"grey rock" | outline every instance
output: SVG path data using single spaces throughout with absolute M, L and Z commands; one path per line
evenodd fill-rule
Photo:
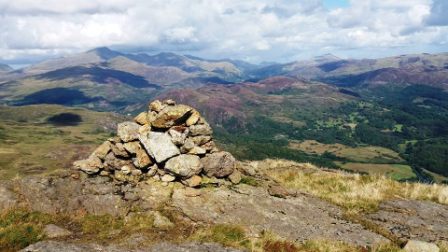
M 149 108 L 150 110 L 158 113 L 159 112 L 165 107 L 160 100 L 156 100 L 154 101 L 149 104 Z
M 228 152 L 221 151 L 216 153 L 208 154 L 203 158 L 202 157 L 201 161 L 204 167 L 204 171 L 206 175 L 210 177 L 214 176 L 220 178 L 225 177 L 233 173 L 235 169 L 236 161 L 234 157 Z
M 199 146 L 202 145 L 206 144 L 207 142 L 211 141 L 212 137 L 211 136 L 207 136 L 199 135 L 201 136 L 190 137 L 190 138 L 193 142 L 194 144 Z
M 366 229 L 361 225 L 349 222 L 343 219 L 343 211 L 332 205 L 316 198 L 304 195 L 282 199 L 270 196 L 264 188 L 240 184 L 231 189 L 222 187 L 211 190 L 203 190 L 199 197 L 190 197 L 185 193 L 186 189 L 175 189 L 171 199 L 173 206 L 180 210 L 189 218 L 195 222 L 218 224 L 237 224 L 246 227 L 249 234 L 258 234 L 263 230 L 269 230 L 286 239 L 300 242 L 312 239 L 321 239 L 338 240 L 361 246 L 370 246 L 388 241 L 387 239 Z
M 164 182 L 171 182 L 175 180 L 176 179 L 175 176 L 169 174 L 165 174 L 161 177 L 161 181 Z
M 196 187 L 200 185 L 201 185 L 202 180 L 201 176 L 195 175 L 191 177 L 182 181 L 183 184 L 189 187 Z
M 404 240 L 414 239 L 428 242 L 440 240 L 448 240 L 448 206 L 428 201 L 406 200 L 392 200 L 381 203 L 377 212 L 367 215 L 366 218 L 370 221 L 391 231 L 391 233 L 399 239 Z
M 190 126 L 195 124 L 198 123 L 199 119 L 201 118 L 200 113 L 196 110 L 193 109 L 191 115 L 187 120 L 186 122 L 186 126 Z
M 97 252 L 101 251 L 114 252 L 241 252 L 243 251 L 232 248 L 227 248 L 215 243 L 205 243 L 201 244 L 197 243 L 186 243 L 180 244 L 164 242 L 148 246 L 148 245 L 138 248 L 134 248 L 132 249 L 115 245 L 101 245 L 93 243 L 85 243 L 61 241 L 53 241 L 43 241 L 33 244 L 22 250 L 19 251 L 24 252 Z
M 276 197 L 283 198 L 285 198 L 290 195 L 289 194 L 288 190 L 287 190 L 283 187 L 279 185 L 270 185 L 268 189 L 269 196 L 270 195 Z
M 93 155 L 94 155 L 102 160 L 104 160 L 106 156 L 111 150 L 111 143 L 109 141 L 105 141 L 98 147 L 95 150 L 92 154 Z
M 141 145 L 139 141 L 132 141 L 134 142 L 129 142 L 124 144 L 124 148 L 135 157 L 133 160 L 133 164 L 137 167 L 142 169 L 147 167 L 153 163 L 151 159 L 144 148 Z
M 155 159 L 158 164 L 172 157 L 180 154 L 180 150 L 176 146 L 171 140 L 171 137 L 165 133 L 148 131 L 140 134 L 139 139 L 149 154 Z
M 132 161 L 115 157 L 113 153 L 111 151 L 110 153 L 106 155 L 106 157 L 104 161 L 104 168 L 107 170 L 113 171 L 114 170 L 120 170 L 121 168 L 122 167 L 126 165 L 132 165 Z
M 104 167 L 102 163 L 101 159 L 93 155 L 91 155 L 88 159 L 75 161 L 73 164 L 74 168 L 77 169 L 78 169 L 88 174 L 95 174 L 97 173 Z
M 403 250 L 406 252 L 438 252 L 440 251 L 439 247 L 435 244 L 422 241 L 415 240 L 412 240 L 408 241 Z
M 117 157 L 128 158 L 130 157 L 129 153 L 127 152 L 122 143 L 114 143 L 116 144 L 111 144 L 111 147 L 110 145 L 113 154 Z
M 195 155 L 182 154 L 182 155 L 177 156 L 172 158 L 167 161 L 164 168 L 174 174 L 183 178 L 188 178 L 194 175 L 199 174 L 202 170 L 203 166 L 199 157 Z
M 120 139 L 124 142 L 127 142 L 132 141 L 138 139 L 138 137 L 140 125 L 134 122 L 124 122 L 117 125 L 117 134 Z
M 199 155 L 201 155 L 206 154 L 206 150 L 200 147 L 196 146 L 195 146 L 190 150 L 189 149 L 188 154 Z
M 182 153 L 187 153 L 192 149 L 195 147 L 195 143 L 192 140 L 187 138 L 185 141 L 184 145 L 183 146 L 182 145 L 180 149 Z
M 179 146 L 184 144 L 187 137 L 188 132 L 188 128 L 184 127 L 173 127 L 168 131 L 171 138 L 172 142 L 177 145 Z
M 193 125 L 189 127 L 190 131 L 190 135 L 192 136 L 205 135 L 212 135 L 213 131 L 211 127 L 207 124 L 199 124 L 197 125 Z
M 241 173 L 237 170 L 235 169 L 233 173 L 228 176 L 229 180 L 234 184 L 236 184 L 240 183 L 240 182 L 242 178 L 242 177 Z
M 175 126 L 181 125 L 185 123 L 187 119 L 191 116 L 192 112 L 192 108 L 188 106 L 179 104 L 181 105 L 169 106 L 167 106 L 162 109 L 157 115 L 155 119 L 151 122 L 151 125 L 156 128 L 165 129 Z

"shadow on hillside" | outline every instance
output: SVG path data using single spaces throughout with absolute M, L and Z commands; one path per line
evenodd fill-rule
M 62 113 L 49 117 L 46 122 L 55 126 L 76 126 L 80 124 L 83 121 L 81 116 L 77 114 L 73 113 Z
M 41 90 L 26 96 L 21 100 L 16 102 L 14 105 L 18 105 L 20 106 L 24 105 L 41 104 L 50 104 L 69 105 L 67 106 L 82 104 L 99 101 L 101 99 L 97 97 L 92 98 L 85 95 L 82 91 L 66 88 L 50 88 L 52 89 Z

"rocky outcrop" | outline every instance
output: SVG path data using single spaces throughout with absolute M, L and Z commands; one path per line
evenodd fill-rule
M 97 252 L 101 251 L 116 252 L 124 252 L 122 251 L 131 252 L 174 252 L 172 251 L 181 252 L 243 252 L 237 249 L 224 247 L 221 245 L 213 243 L 206 243 L 202 244 L 196 243 L 190 243 L 178 244 L 165 242 L 137 249 L 129 249 L 118 246 L 111 245 L 107 246 L 91 243 L 84 244 L 59 241 L 43 241 L 29 246 L 20 252 Z
M 389 230 L 394 236 L 403 241 L 410 239 L 414 239 L 432 242 L 442 240 L 448 240 L 448 206 L 428 201 L 406 200 L 391 200 L 381 203 L 378 211 L 366 216 L 368 220 Z
M 227 178 L 234 183 L 238 183 L 241 179 L 235 168 L 236 160 L 230 153 L 218 150 L 212 138 L 213 130 L 197 110 L 187 105 L 177 104 L 172 100 L 159 101 L 155 100 L 148 105 L 149 110 L 141 113 L 131 122 L 124 122 L 117 125 L 117 137 L 111 138 L 99 146 L 87 159 L 74 162 L 74 168 L 90 176 L 102 176 L 109 177 L 116 181 L 136 183 L 151 177 L 164 182 L 180 181 L 187 186 L 195 187 L 200 185 L 202 176 L 221 178 Z M 198 176 L 200 178 L 190 179 L 194 176 Z

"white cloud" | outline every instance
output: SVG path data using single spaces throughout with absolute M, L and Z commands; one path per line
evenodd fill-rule
M 87 50 L 99 46 L 114 46 L 131 50 L 135 48 L 154 51 L 167 50 L 212 58 L 225 58 L 229 57 L 247 59 L 255 61 L 272 60 L 286 61 L 329 52 L 350 56 L 377 56 L 375 52 L 385 53 L 416 48 L 433 48 L 432 45 L 447 45 L 448 29 L 445 25 L 448 21 L 443 14 L 448 13 L 446 0 L 408 0 L 404 1 L 392 0 L 352 0 L 349 7 L 330 10 L 324 9 L 321 0 L 223 0 L 219 1 L 211 0 L 91 0 L 87 1 L 71 0 L 0 0 L 0 60 L 19 61 Z

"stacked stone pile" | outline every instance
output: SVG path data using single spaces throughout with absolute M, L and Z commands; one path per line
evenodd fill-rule
M 155 100 L 149 104 L 149 109 L 135 117 L 134 122 L 124 122 L 119 124 L 117 130 L 117 136 L 107 140 L 102 144 L 86 159 L 74 162 L 74 167 L 92 176 L 109 176 L 118 181 L 127 182 L 137 182 L 150 177 L 165 182 L 179 181 L 188 186 L 194 187 L 200 185 L 204 176 L 211 178 L 227 178 L 234 183 L 238 183 L 241 176 L 235 168 L 236 160 L 230 153 L 219 150 L 215 145 L 212 135 L 212 129 L 198 111 L 187 105 L 177 104 L 172 100 L 159 101 Z

